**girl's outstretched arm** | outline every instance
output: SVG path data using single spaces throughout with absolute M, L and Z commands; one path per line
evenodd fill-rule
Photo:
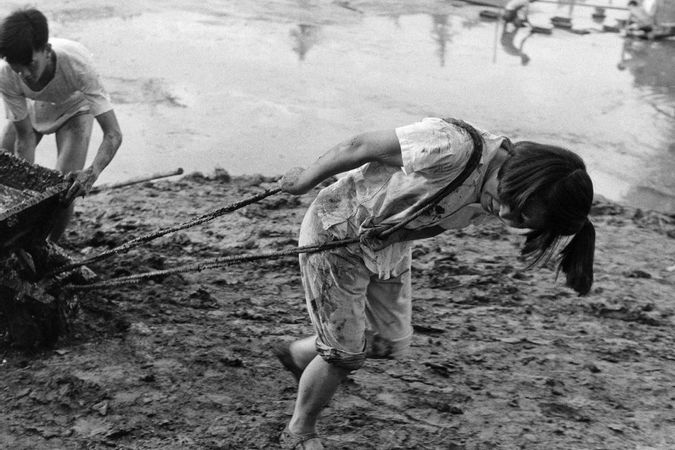
M 399 167 L 403 165 L 400 145 L 395 130 L 387 130 L 367 132 L 356 136 L 333 147 L 306 168 L 293 168 L 286 173 L 280 181 L 280 186 L 283 191 L 293 194 L 304 194 L 328 177 L 356 168 L 366 163 L 376 161 L 390 166 Z

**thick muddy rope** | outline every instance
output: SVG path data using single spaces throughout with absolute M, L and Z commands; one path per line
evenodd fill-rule
M 196 219 L 140 236 L 114 248 L 83 260 L 58 267 L 45 275 L 45 278 L 53 277 L 58 274 L 95 262 L 117 255 L 124 253 L 147 242 L 168 234 L 195 226 L 214 219 L 220 216 L 261 200 L 272 195 L 282 192 L 280 188 L 275 188 L 245 199 L 240 201 L 204 214 Z
M 145 279 L 179 273 L 196 272 L 254 260 L 270 259 L 306 253 L 314 253 L 358 243 L 362 240 L 358 238 L 328 242 L 320 245 L 299 247 L 278 252 L 271 252 L 252 255 L 247 255 L 220 257 L 201 262 L 164 270 L 150 272 L 116 278 L 96 283 L 84 285 L 68 285 L 63 287 L 75 290 L 89 290 L 135 283 Z M 387 226 L 379 231 L 374 237 L 378 239 L 383 239 L 406 225 L 434 207 L 443 198 L 461 186 L 478 165 L 482 156 L 483 142 L 478 132 L 470 125 L 462 121 L 454 119 L 443 119 L 464 129 L 469 135 L 473 144 L 473 151 L 463 170 L 455 179 L 424 202 L 418 210 L 397 224 Z M 160 236 L 205 222 L 221 215 L 280 192 L 281 188 L 276 188 L 204 215 L 192 221 L 152 233 L 135 239 L 108 251 L 85 260 L 58 268 L 49 275 L 53 275 L 124 252 L 143 243 Z
M 63 286 L 62 289 L 67 290 L 71 290 L 84 291 L 130 284 L 134 284 L 146 279 L 174 274 L 192 272 L 197 272 L 222 267 L 239 263 L 264 259 L 271 259 L 297 255 L 301 253 L 315 253 L 349 245 L 359 243 L 361 239 L 355 238 L 346 240 L 332 241 L 318 245 L 298 247 L 278 252 L 269 252 L 251 255 L 244 255 L 224 257 L 219 257 L 208 259 L 199 263 L 195 263 L 169 269 L 150 272 L 116 278 L 96 283 L 77 285 L 72 284 Z

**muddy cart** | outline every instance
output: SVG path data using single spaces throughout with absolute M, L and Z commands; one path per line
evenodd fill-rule
M 12 343 L 22 347 L 31 347 L 54 342 L 67 326 L 68 318 L 76 308 L 77 300 L 73 297 L 65 298 L 54 291 L 53 286 L 42 285 L 39 281 L 45 273 L 56 266 L 68 263 L 70 259 L 64 250 L 46 239 L 52 228 L 56 214 L 62 206 L 61 197 L 71 185 L 58 172 L 35 165 L 6 153 L 0 153 L 0 331 L 3 341 Z
M 0 254 L 12 248 L 19 248 L 28 245 L 33 241 L 41 241 L 45 239 L 51 228 L 53 215 L 60 205 L 59 196 L 68 190 L 69 184 L 59 173 L 30 163 L 6 153 L 0 153 Z

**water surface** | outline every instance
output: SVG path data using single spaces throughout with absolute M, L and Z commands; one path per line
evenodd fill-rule
M 531 18 L 535 24 L 548 25 L 551 16 L 571 16 L 576 26 L 595 30 L 585 36 L 555 29 L 551 35 L 518 33 L 505 36 L 497 23 L 478 19 L 482 7 L 447 1 L 429 2 L 341 2 L 276 0 L 239 2 L 221 0 L 111 3 L 106 7 L 88 8 L 63 0 L 49 4 L 53 35 L 81 41 L 93 51 L 105 83 L 111 93 L 125 136 L 124 146 L 99 181 L 108 182 L 179 167 L 207 172 L 218 166 L 233 174 L 258 173 L 276 176 L 292 166 L 305 165 L 339 141 L 361 131 L 405 124 L 429 115 L 454 116 L 510 138 L 540 141 L 566 146 L 584 156 L 599 194 L 643 207 L 675 211 L 675 70 L 675 42 L 626 41 L 616 33 L 601 32 L 602 24 L 591 20 L 592 8 L 534 3 Z M 53 143 L 42 145 L 37 162 L 53 165 Z M 610 10 L 604 23 L 611 24 L 626 13 Z M 100 136 L 94 135 L 90 158 Z

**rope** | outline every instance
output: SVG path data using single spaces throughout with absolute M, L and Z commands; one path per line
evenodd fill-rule
M 220 216 L 261 200 L 267 197 L 280 192 L 281 188 L 275 188 L 226 206 L 204 214 L 190 221 L 140 236 L 114 248 L 83 260 L 58 267 L 45 275 L 45 278 L 49 277 L 53 277 L 58 274 L 80 267 L 93 262 L 98 262 L 111 256 L 121 254 L 150 241 L 170 233 L 189 228 L 214 219 Z
M 112 279 L 97 283 L 82 285 L 65 285 L 63 289 L 80 290 L 88 290 L 136 283 L 142 280 L 155 277 L 188 272 L 198 272 L 243 262 L 297 255 L 301 253 L 314 253 L 345 246 L 360 242 L 360 238 L 354 238 L 310 246 L 298 247 L 278 252 L 270 252 L 253 255 L 244 255 L 215 258 L 198 263 L 189 264 L 171 269 L 149 272 Z M 443 198 L 461 186 L 478 165 L 482 155 L 483 145 L 482 138 L 475 128 L 463 121 L 449 118 L 444 120 L 465 130 L 469 135 L 473 144 L 472 153 L 461 173 L 446 186 L 427 199 L 418 210 L 400 222 L 384 229 L 378 233 L 376 237 L 382 239 L 397 231 L 435 206 Z M 52 271 L 46 276 L 52 276 L 129 250 L 143 243 L 172 232 L 191 227 L 213 219 L 219 216 L 260 200 L 266 197 L 281 192 L 279 187 L 203 215 L 194 220 L 139 237 L 108 251 L 76 263 L 67 264 Z
M 483 145 L 483 141 L 477 130 L 467 123 L 460 120 L 449 118 L 444 119 L 444 121 L 451 123 L 465 130 L 469 135 L 473 144 L 473 150 L 470 157 L 461 173 L 447 185 L 425 201 L 425 204 L 418 210 L 400 222 L 384 230 L 378 234 L 377 238 L 384 238 L 394 232 L 402 228 L 413 220 L 417 218 L 436 206 L 439 201 L 462 185 L 467 178 L 476 168 L 482 155 Z
M 334 248 L 342 247 L 360 242 L 360 238 L 354 238 L 345 240 L 333 241 L 316 245 L 299 247 L 277 252 L 269 252 L 252 255 L 243 255 L 224 257 L 217 257 L 198 263 L 189 264 L 174 268 L 121 277 L 100 282 L 82 285 L 72 284 L 63 286 L 62 289 L 84 291 L 108 287 L 139 283 L 142 280 L 162 276 L 166 276 L 179 273 L 194 272 L 199 272 L 210 269 L 218 268 L 238 263 L 266 259 L 278 258 L 288 256 L 297 255 L 301 253 L 315 253 Z

